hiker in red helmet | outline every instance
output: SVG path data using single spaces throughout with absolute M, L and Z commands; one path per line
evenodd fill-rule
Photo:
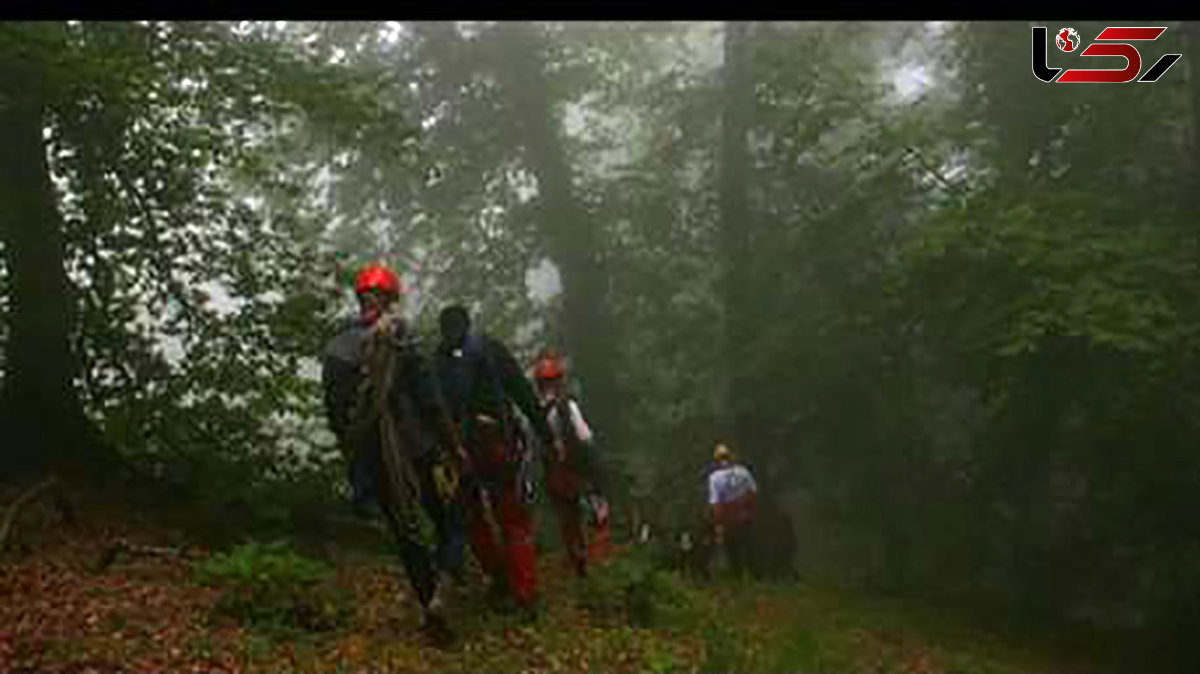
M 562 537 L 572 564 L 580 577 L 586 577 L 589 560 L 598 560 L 606 554 L 609 546 L 608 505 L 600 490 L 600 474 L 594 455 L 593 434 L 585 420 L 577 400 L 568 394 L 565 387 L 566 371 L 562 360 L 548 351 L 534 365 L 534 376 L 542 401 L 547 422 L 560 442 L 546 457 L 547 491 L 559 518 Z
M 455 638 L 443 617 L 439 595 L 439 568 L 454 576 L 460 576 L 463 546 L 461 516 L 458 512 L 457 478 L 462 452 L 457 433 L 431 367 L 398 311 L 403 290 L 399 277 L 385 266 L 371 265 L 360 271 L 353 284 L 359 303 L 359 314 L 347 320 L 325 350 L 322 374 L 325 407 L 331 429 L 348 464 L 355 508 L 361 513 L 374 501 L 380 508 L 398 546 L 401 560 L 422 610 L 422 629 L 438 646 L 447 645 Z M 422 543 L 419 513 L 422 508 L 433 522 L 439 540 L 434 554 Z

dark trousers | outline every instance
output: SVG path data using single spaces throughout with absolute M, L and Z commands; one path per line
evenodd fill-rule
M 547 492 L 554 507 L 559 521 L 561 536 L 572 564 L 579 575 L 587 575 L 588 550 L 583 530 L 584 514 L 579 505 L 584 486 L 582 480 L 569 464 L 552 459 L 547 465 Z
M 389 492 L 382 483 L 386 476 L 379 449 L 373 451 L 361 452 L 351 469 L 356 503 L 372 497 L 378 503 L 397 546 L 401 562 L 420 603 L 425 606 L 431 600 L 437 585 L 437 575 L 439 567 L 456 576 L 461 574 L 463 563 L 464 538 L 463 515 L 457 503 L 444 503 L 435 491 L 432 471 L 434 464 L 432 452 L 414 460 L 414 468 L 419 484 L 420 511 L 414 503 L 391 503 Z M 436 551 L 431 551 L 422 543 L 419 518 L 422 509 L 434 525 L 437 539 Z
M 756 578 L 759 576 L 754 544 L 754 531 L 753 520 L 727 526 L 724 532 L 724 541 L 727 555 L 731 569 L 735 576 L 740 578 L 749 575 Z

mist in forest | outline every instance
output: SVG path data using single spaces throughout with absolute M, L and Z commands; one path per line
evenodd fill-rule
M 1122 58 L 1063 50 L 1057 22 L 119 22 L 0 23 L 0 414 L 5 440 L 0 473 L 17 477 L 63 466 L 129 465 L 203 498 L 250 505 L 267 485 L 288 483 L 311 499 L 344 497 L 344 469 L 322 410 L 318 360 L 339 319 L 356 311 L 351 280 L 365 263 L 395 268 L 406 286 L 404 311 L 429 351 L 439 342 L 437 313 L 450 303 L 468 306 L 479 329 L 506 342 L 526 367 L 547 347 L 562 353 L 613 482 L 614 516 L 651 524 L 667 540 L 699 522 L 715 443 L 726 443 L 756 477 L 770 554 L 808 580 L 1013 616 L 1015 622 L 1145 633 L 1169 651 L 1200 624 L 1200 325 L 1200 79 L 1200 28 L 1169 20 L 1157 40 L 1138 42 L 1143 74 L 1165 53 L 1183 57 L 1151 84 L 1049 85 L 1031 73 L 1030 41 L 1044 25 L 1048 68 L 1122 68 Z M 1109 23 L 1071 24 L 1084 46 Z

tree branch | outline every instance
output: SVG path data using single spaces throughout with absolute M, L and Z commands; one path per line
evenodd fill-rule
M 164 557 L 183 560 L 196 559 L 204 556 L 201 552 L 184 548 L 162 547 L 133 544 L 124 539 L 120 539 L 112 545 L 106 548 L 96 566 L 97 572 L 102 572 L 108 569 L 122 553 L 134 555 L 158 557 Z
M 0 527 L 0 552 L 6 548 L 9 536 L 13 529 L 16 517 L 21 507 L 35 499 L 60 483 L 57 476 L 52 476 L 34 485 L 19 496 L 8 508 L 3 523 Z

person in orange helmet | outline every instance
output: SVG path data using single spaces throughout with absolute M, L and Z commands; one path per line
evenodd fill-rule
M 353 285 L 359 304 L 359 314 L 348 319 L 326 348 L 321 369 L 326 415 L 348 465 L 356 512 L 363 512 L 372 501 L 378 505 L 397 544 L 401 561 L 422 611 L 422 631 L 438 646 L 449 646 L 456 637 L 445 621 L 439 596 L 439 568 L 456 577 L 461 574 L 463 538 L 456 483 L 463 449 L 430 363 L 418 350 L 414 337 L 397 311 L 404 289 L 398 276 L 385 266 L 371 264 L 359 272 Z M 423 508 L 437 531 L 437 550 L 431 552 L 422 541 L 419 513 Z
M 601 494 L 601 474 L 595 461 L 593 434 L 584 417 L 578 402 L 565 391 L 566 370 L 562 360 L 551 352 L 546 352 L 535 364 L 533 372 L 548 423 L 560 442 L 546 457 L 547 492 L 555 508 L 560 523 L 562 537 L 572 564 L 580 577 L 586 577 L 589 563 L 605 556 L 609 547 L 608 504 Z M 585 519 L 588 531 L 585 537 Z

